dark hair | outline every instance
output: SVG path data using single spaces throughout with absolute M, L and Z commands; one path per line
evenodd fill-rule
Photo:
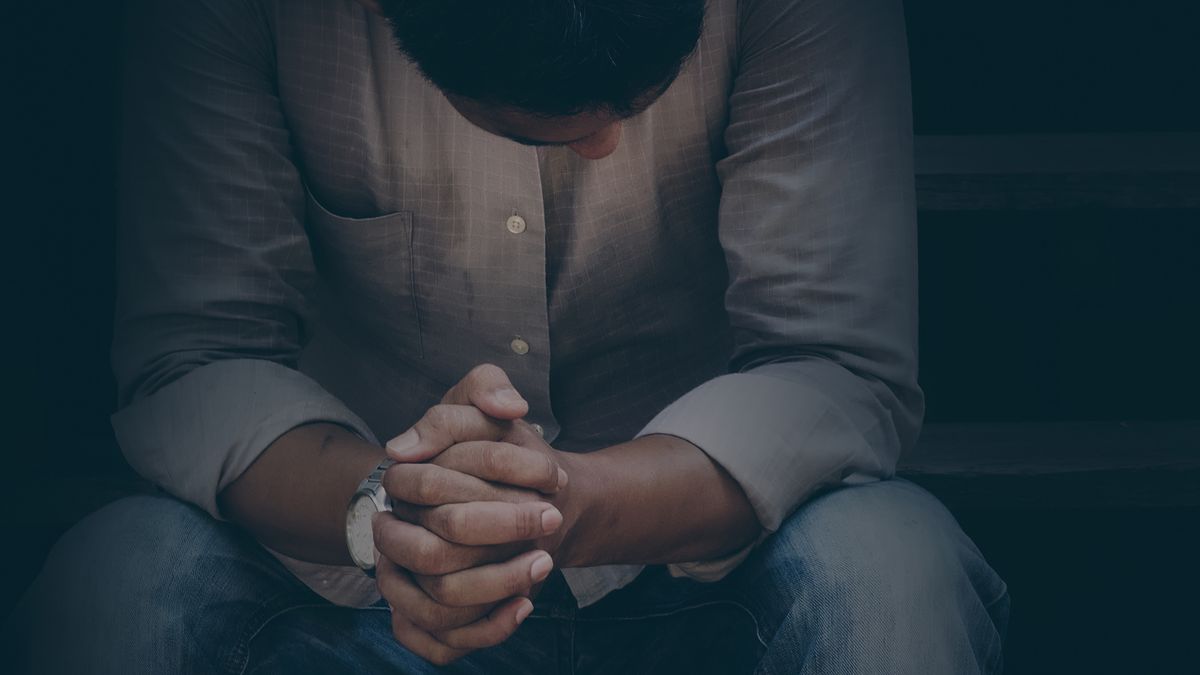
M 627 117 L 646 107 L 669 86 L 696 45 L 702 28 L 705 0 L 382 0 L 381 5 L 392 26 L 399 47 L 420 69 L 425 77 L 442 91 L 481 102 L 548 117 L 600 111 Z

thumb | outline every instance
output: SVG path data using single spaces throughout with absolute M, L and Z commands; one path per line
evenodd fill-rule
M 498 419 L 510 420 L 522 417 L 528 413 L 529 405 L 517 391 L 503 370 L 492 364 L 481 364 L 474 368 L 446 393 L 441 402 L 447 404 L 472 405 L 485 414 Z

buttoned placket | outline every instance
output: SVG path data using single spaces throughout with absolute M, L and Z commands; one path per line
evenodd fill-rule
M 512 274 L 523 275 L 512 287 L 521 289 L 520 307 L 539 310 L 515 313 L 511 334 L 497 337 L 503 340 L 508 354 L 506 370 L 531 407 L 524 420 L 548 442 L 553 442 L 561 430 L 554 416 L 549 395 L 549 370 L 551 361 L 549 328 L 548 297 L 546 286 L 546 225 L 538 156 L 535 150 L 518 146 L 515 150 L 519 155 L 518 194 L 513 195 L 512 207 L 498 219 L 498 225 L 507 236 L 517 239 L 518 258 L 510 267 Z M 519 324 L 520 317 L 536 317 L 533 323 Z

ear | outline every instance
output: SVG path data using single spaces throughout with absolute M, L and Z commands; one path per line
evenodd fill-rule
M 377 0 L 355 0 L 360 4 L 370 11 L 381 16 L 383 15 L 382 9 Z

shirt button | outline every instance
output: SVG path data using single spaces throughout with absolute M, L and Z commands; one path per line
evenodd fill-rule
M 507 228 L 511 233 L 518 234 L 523 233 L 526 229 L 527 225 L 525 220 L 520 215 L 514 215 L 509 217 L 506 224 Z
M 510 346 L 513 352 L 519 355 L 523 355 L 529 352 L 529 347 L 528 342 L 518 337 L 511 340 Z
M 533 429 L 539 436 L 544 438 L 544 428 L 540 424 L 536 423 L 532 423 L 530 425 Z

